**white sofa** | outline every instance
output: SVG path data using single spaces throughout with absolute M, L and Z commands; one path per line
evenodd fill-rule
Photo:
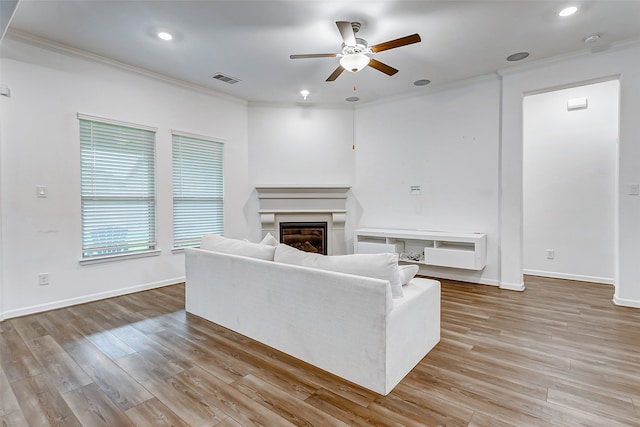
M 242 250 L 225 253 L 193 248 L 185 249 L 186 271 L 186 311 L 242 334 L 382 395 L 388 394 L 440 340 L 440 282 L 422 278 L 414 278 L 402 288 L 403 297 L 392 299 L 390 280 L 386 280 L 270 261 L 268 251 L 262 254 L 262 248 L 255 247 L 258 253 L 248 252 L 251 256 L 238 255 Z

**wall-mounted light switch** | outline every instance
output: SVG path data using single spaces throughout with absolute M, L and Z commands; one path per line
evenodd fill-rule
M 47 187 L 44 185 L 37 185 L 36 188 L 36 193 L 38 198 L 46 198 L 47 196 Z
M 44 286 L 49 285 L 49 274 L 47 273 L 42 273 L 38 275 L 38 282 L 40 286 Z

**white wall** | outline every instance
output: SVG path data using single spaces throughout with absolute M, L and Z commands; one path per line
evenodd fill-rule
M 5 37 L 2 46 L 2 79 L 11 89 L 11 98 L 0 97 L 1 135 L 2 234 L 3 296 L 0 313 L 7 317 L 179 281 L 184 277 L 183 254 L 172 254 L 171 147 L 170 129 L 225 139 L 226 183 L 226 216 L 225 227 L 227 236 L 243 236 L 246 232 L 249 220 L 241 212 L 252 191 L 248 184 L 247 103 L 178 87 L 143 75 Z M 77 112 L 157 127 L 157 238 L 161 256 L 80 266 L 78 262 L 81 254 L 79 140 Z M 35 185 L 47 185 L 49 194 L 47 199 L 36 199 Z M 38 286 L 38 273 L 49 273 L 50 286 Z
M 487 267 L 481 272 L 456 269 L 421 267 L 421 273 L 442 277 L 495 285 L 499 283 L 498 245 L 499 119 L 500 83 L 495 77 L 451 89 L 415 97 L 362 107 L 356 111 L 356 184 L 353 190 L 357 208 L 356 227 L 412 228 L 432 230 L 487 233 Z M 421 186 L 421 196 L 412 196 L 409 190 L 412 185 Z
M 353 149 L 353 131 L 354 113 L 352 108 L 325 108 L 310 106 L 280 106 L 256 104 L 249 106 L 249 174 L 252 187 L 261 185 L 302 186 L 324 185 L 351 186 L 355 180 L 355 153 Z M 260 239 L 260 228 L 257 194 L 254 190 L 247 212 L 253 217 L 248 238 L 255 240 Z
M 360 107 L 357 111 L 308 107 L 247 106 L 241 102 L 163 83 L 154 79 L 7 38 L 2 43 L 2 82 L 11 86 L 12 98 L 0 97 L 0 167 L 2 239 L 2 273 L 0 315 L 11 316 L 172 282 L 184 275 L 182 254 L 171 254 L 170 128 L 226 139 L 226 234 L 235 237 L 258 237 L 259 223 L 254 185 L 325 184 L 352 185 L 348 208 L 353 214 L 347 225 L 347 234 L 362 226 L 399 227 L 487 232 L 488 238 L 488 266 L 480 273 L 423 268 L 423 273 L 521 289 L 523 268 L 522 211 L 522 105 L 524 94 L 614 75 L 620 75 L 620 128 L 618 228 L 615 302 L 640 307 L 640 265 L 637 261 L 637 243 L 640 239 L 640 197 L 626 195 L 627 185 L 640 182 L 640 97 L 640 48 L 636 47 L 571 58 L 504 73 L 502 91 L 498 80 L 486 80 L 421 96 Z M 158 127 L 158 232 L 160 257 L 80 267 L 79 154 L 77 112 Z M 49 199 L 36 199 L 35 185 L 48 185 Z M 36 275 L 48 271 L 52 285 L 39 288 Z M 422 196 L 410 197 L 410 185 L 421 185 Z M 313 164 L 303 167 L 311 156 Z
M 613 283 L 614 277 L 615 219 L 614 214 L 618 128 L 619 117 L 618 107 L 619 81 L 611 81 L 527 96 L 524 100 L 524 149 L 523 153 L 524 215 L 524 273 L 577 280 Z M 587 97 L 588 108 L 568 111 L 567 100 Z M 555 251 L 555 257 L 548 260 L 546 252 L 550 249 Z
M 523 69 L 516 68 L 504 75 L 503 80 L 501 171 L 501 246 L 502 286 L 515 288 L 522 285 L 523 258 L 522 187 L 523 126 L 522 103 L 525 94 L 575 85 L 580 82 L 589 82 L 611 76 L 619 76 L 620 86 L 619 168 L 617 193 L 618 201 L 617 209 L 618 239 L 616 246 L 618 263 L 615 267 L 615 290 L 614 301 L 619 304 L 640 307 L 640 264 L 637 260 L 640 237 L 640 197 L 627 195 L 626 190 L 629 184 L 640 183 L 640 121 L 640 96 L 640 48 L 637 44 L 588 55 L 577 56 L 560 61 L 550 62 Z

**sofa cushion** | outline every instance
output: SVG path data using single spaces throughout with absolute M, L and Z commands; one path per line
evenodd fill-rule
M 269 231 L 260 242 L 260 244 L 267 245 L 275 247 L 280 243 L 278 241 Z
M 398 255 L 389 253 L 371 254 L 360 254 L 328 256 L 301 251 L 284 244 L 280 244 L 275 248 L 274 261 L 282 263 L 310 267 L 349 274 L 375 278 L 389 281 L 391 285 L 391 289 L 393 298 L 399 298 L 403 296 L 402 288 L 398 264 Z
M 202 237 L 200 248 L 206 250 L 255 258 L 264 260 L 273 261 L 275 248 L 274 246 L 260 244 L 247 241 L 228 238 L 213 234 L 208 234 Z
M 399 265 L 400 280 L 402 285 L 407 285 L 415 276 L 419 270 L 419 266 L 415 265 Z

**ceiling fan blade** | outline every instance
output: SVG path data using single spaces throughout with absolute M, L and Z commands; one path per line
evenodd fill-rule
M 327 82 L 331 82 L 335 80 L 344 70 L 345 69 L 341 66 L 338 66 L 334 72 L 326 79 Z
M 346 46 L 356 46 L 356 38 L 351 23 L 347 21 L 337 21 L 336 24 L 339 30 L 343 40 Z
M 371 58 L 368 65 L 371 67 L 388 75 L 391 76 L 397 73 L 399 71 L 398 70 L 390 66 L 383 63 L 372 58 Z
M 415 43 L 422 41 L 418 33 L 411 35 L 407 36 L 393 40 L 378 44 L 370 47 L 371 51 L 375 53 Z
M 295 59 L 314 58 L 324 58 L 335 57 L 338 55 L 334 53 L 327 53 L 325 54 L 298 54 L 290 55 L 290 59 Z

